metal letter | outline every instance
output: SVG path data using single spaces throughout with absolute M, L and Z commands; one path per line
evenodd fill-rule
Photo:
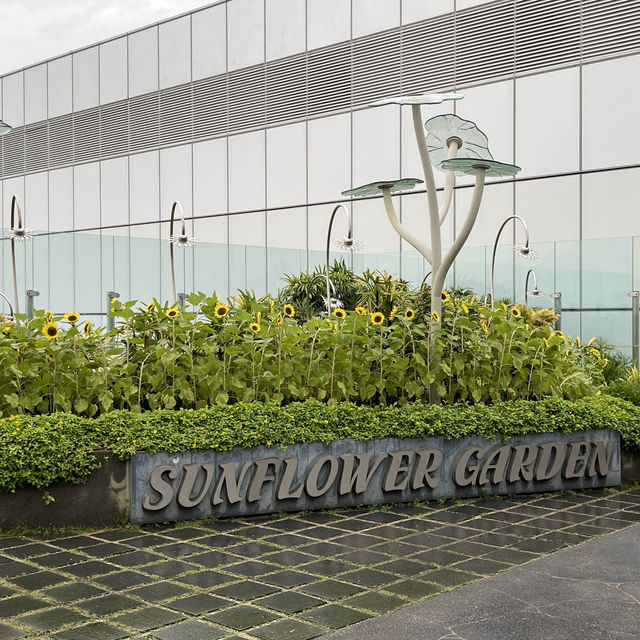
M 491 451 L 485 459 L 479 478 L 478 483 L 481 485 L 489 482 L 489 475 L 493 470 L 493 478 L 490 483 L 499 484 L 505 481 L 507 464 L 508 464 L 511 452 L 511 447 L 507 445 L 499 447 Z
M 223 502 L 221 495 L 223 486 L 226 486 L 227 501 L 231 504 L 237 503 L 241 500 L 240 489 L 247 472 L 252 465 L 252 462 L 247 461 L 243 465 L 238 478 L 236 478 L 235 471 L 235 464 L 231 462 L 224 463 L 220 463 L 219 466 L 222 472 L 218 479 L 212 498 L 212 504 L 217 505 Z
M 247 499 L 248 502 L 254 502 L 259 500 L 263 485 L 268 481 L 272 481 L 276 479 L 276 475 L 280 467 L 282 461 L 277 458 L 268 458 L 255 461 L 255 469 L 249 488 Z M 274 468 L 274 474 L 269 474 L 268 472 L 269 468 L 272 464 Z
M 384 479 L 383 491 L 387 492 L 392 491 L 401 491 L 407 488 L 409 478 L 409 465 L 412 461 L 414 456 L 414 452 L 408 451 L 400 451 L 390 453 L 391 459 L 390 464 Z M 398 475 L 402 473 L 406 473 L 405 478 L 398 483 Z M 406 456 L 407 460 L 407 466 L 403 466 L 403 461 Z
M 316 459 L 308 470 L 305 485 L 307 494 L 311 497 L 318 497 L 324 494 L 330 487 L 336 479 L 338 471 L 338 460 L 333 456 L 321 456 Z M 326 479 L 321 487 L 318 486 L 320 471 L 328 461 L 329 469 Z
M 372 465 L 369 467 L 369 454 L 364 453 L 362 454 L 346 454 L 339 456 L 343 462 L 342 472 L 338 491 L 339 495 L 344 495 L 351 492 L 358 494 L 365 492 L 370 481 L 373 475 L 383 460 L 387 457 L 388 453 L 378 453 L 375 457 Z M 354 474 L 354 460 L 358 459 L 358 465 Z
M 584 476 L 587 462 L 590 452 L 590 443 L 586 441 L 568 443 L 568 452 L 563 472 L 563 477 L 567 479 L 576 478 Z
M 464 450 L 460 455 L 454 466 L 454 482 L 459 486 L 468 486 L 476 484 L 477 478 L 479 471 L 479 464 L 471 466 L 467 469 L 467 464 L 474 455 L 479 462 L 485 454 L 482 449 L 476 447 L 472 447 Z M 467 470 L 471 472 L 466 474 Z
M 443 455 L 442 451 L 433 449 L 426 450 L 417 452 L 418 458 L 413 474 L 412 489 L 415 490 L 427 485 L 431 488 L 436 488 L 439 484 L 439 479 L 429 475 L 441 467 L 443 459 Z
M 214 471 L 214 466 L 212 463 L 200 464 L 188 464 L 184 465 L 184 471 L 179 490 L 178 497 L 178 504 L 183 507 L 188 508 L 194 507 L 200 503 L 209 489 L 213 479 Z M 200 492 L 192 499 L 191 496 L 198 474 L 201 465 L 205 471 L 205 478 Z
M 535 481 L 540 481 L 549 480 L 561 470 L 563 464 L 564 458 L 563 454 L 564 450 L 563 446 L 557 443 L 544 443 L 539 446 L 539 454 L 535 468 L 534 477 Z M 553 452 L 554 457 L 553 462 L 549 464 Z
M 509 484 L 516 482 L 521 478 L 527 482 L 532 482 L 534 473 L 534 464 L 536 460 L 539 448 L 535 445 L 525 444 L 513 446 L 513 453 L 509 464 L 508 479 Z
M 151 487 L 160 494 L 160 498 L 157 502 L 151 503 L 149 496 L 146 492 L 142 502 L 143 509 L 150 510 L 159 510 L 167 506 L 171 501 L 173 497 L 174 491 L 172 484 L 166 481 L 162 477 L 164 473 L 168 473 L 168 477 L 172 480 L 176 478 L 178 474 L 178 469 L 172 465 L 162 465 L 152 470 L 149 476 L 149 482 Z
M 616 444 L 614 440 L 611 440 L 606 443 L 600 440 L 601 441 L 592 442 L 592 448 L 591 453 L 587 467 L 587 476 L 592 477 L 598 474 L 601 476 L 606 476 L 609 471 L 614 449 Z
M 291 487 L 297 468 L 298 462 L 297 458 L 291 458 L 286 458 L 284 461 L 285 466 L 283 474 L 278 486 L 277 495 L 277 500 L 292 499 L 300 498 L 304 487 L 302 483 L 293 491 Z

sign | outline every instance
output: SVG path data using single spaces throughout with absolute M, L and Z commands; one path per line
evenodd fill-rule
M 222 452 L 135 454 L 131 462 L 131 520 L 139 524 L 215 516 L 220 517 L 434 499 L 603 487 L 621 484 L 620 435 L 612 430 L 571 433 L 533 434 L 506 441 L 488 441 L 476 436 L 453 440 L 430 438 L 423 440 L 386 439 L 372 441 L 340 440 L 327 445 L 315 444 L 292 445 L 285 449 L 260 447 Z

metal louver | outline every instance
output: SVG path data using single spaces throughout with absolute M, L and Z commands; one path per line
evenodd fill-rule
M 25 172 L 37 172 L 45 169 L 49 166 L 48 147 L 49 126 L 47 120 L 35 123 L 25 126 Z
M 228 129 L 227 104 L 227 75 L 220 75 L 193 83 L 193 139 L 200 139 L 208 137 L 212 137 L 226 133 Z
M 24 143 L 25 139 L 24 127 L 20 127 L 12 130 L 3 136 L 3 164 L 6 175 L 12 175 L 19 174 L 24 172 L 25 147 Z
M 193 125 L 192 112 L 193 106 L 192 91 L 191 83 L 163 90 L 160 94 L 160 144 L 164 145 L 191 140 L 193 136 Z
M 329 112 L 349 109 L 352 104 L 351 41 L 308 52 L 308 91 L 307 95 L 309 116 L 318 115 Z
M 100 115 L 98 107 L 80 112 L 76 112 L 73 116 L 73 128 L 74 162 L 77 163 L 96 160 L 100 158 Z
M 583 22 L 582 31 L 582 45 L 583 59 L 591 59 L 623 53 L 633 50 L 640 50 L 640 0 L 583 0 L 582 17 Z
M 129 141 L 130 151 L 140 151 L 159 146 L 159 93 L 153 93 L 131 98 L 129 106 Z
M 68 114 L 49 120 L 49 166 L 52 168 L 71 164 L 73 160 L 73 122 L 71 114 Z
M 401 53 L 400 28 L 387 31 L 353 41 L 353 106 L 364 105 L 385 95 L 397 95 L 401 90 Z
M 306 96 L 307 92 L 307 62 L 306 55 L 302 54 L 296 56 L 270 62 L 266 64 L 266 119 L 268 123 L 279 123 L 304 119 L 307 112 Z
M 129 100 L 124 100 L 104 105 L 100 110 L 100 127 L 101 157 L 107 157 L 129 153 Z
M 229 131 L 234 132 L 262 127 L 266 126 L 266 78 L 264 64 L 228 73 L 228 105 Z

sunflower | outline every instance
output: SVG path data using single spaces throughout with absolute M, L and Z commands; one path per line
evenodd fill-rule
M 276 318 L 276 324 L 278 325 L 282 325 L 283 323 L 283 317 L 281 313 L 278 313 L 277 317 Z
M 507 312 L 508 310 L 507 306 L 503 301 L 502 306 L 504 311 Z
M 548 349 L 550 347 L 550 343 L 548 339 L 547 338 L 543 338 L 543 340 L 545 344 L 545 345 Z
M 485 334 L 488 334 L 489 331 L 487 323 L 484 320 L 481 325 L 482 329 Z
M 381 325 L 383 322 L 385 318 L 384 314 L 380 312 L 373 312 L 370 317 L 372 324 L 377 325 Z
M 275 300 L 271 299 L 270 302 L 269 311 L 270 315 L 272 315 L 274 311 Z
M 230 309 L 226 304 L 218 303 L 217 303 L 215 307 L 214 313 L 217 318 L 221 318 L 227 315 Z
M 172 319 L 177 318 L 180 314 L 180 312 L 178 308 L 174 307 L 172 307 L 166 311 L 166 316 Z
M 295 313 L 295 310 L 292 304 L 285 304 L 283 308 L 284 314 L 288 317 L 294 317 Z
M 451 298 L 448 292 L 444 290 L 441 293 L 441 299 L 443 303 L 449 302 L 451 299 Z
M 82 330 L 84 335 L 87 336 L 89 335 L 91 330 L 92 326 L 91 322 L 87 320 L 83 325 Z
M 590 348 L 589 352 L 595 357 L 599 360 L 601 360 L 601 355 L 598 349 L 594 348 Z
M 333 314 L 336 318 L 340 319 L 344 319 L 347 315 L 344 309 L 340 308 L 336 308 L 335 310 L 334 308 Z
M 357 306 L 355 309 L 356 314 L 362 316 L 366 314 L 366 310 L 365 307 L 361 306 Z
M 522 315 L 520 311 L 517 307 L 512 307 L 510 311 L 510 312 L 513 317 L 518 318 Z
M 410 320 L 414 319 L 415 315 L 415 311 L 413 309 L 409 308 L 410 309 L 405 310 L 404 315 L 405 318 L 409 320 Z
M 260 328 L 260 324 L 256 322 L 252 322 L 249 326 L 250 329 L 255 333 L 259 332 Z
M 151 303 L 147 304 L 143 311 L 147 313 L 153 311 L 155 307 L 155 303 L 154 302 L 149 302 Z
M 397 307 L 393 307 L 393 308 L 390 313 L 389 318 L 391 320 L 394 318 L 397 313 L 398 310 Z
M 433 310 L 431 316 L 432 314 L 432 318 L 436 323 L 440 323 L 440 317 L 439 313 L 435 310 Z
M 58 335 L 58 330 L 57 326 L 54 322 L 50 321 L 44 325 L 42 330 L 45 337 L 49 339 L 55 339 Z
M 467 314 L 469 313 L 469 309 L 467 305 L 463 302 L 461 305 L 461 307 L 464 313 Z
M 64 317 L 65 317 L 66 321 L 71 324 L 75 324 L 79 319 L 79 314 L 76 312 L 68 312 L 70 313 L 66 313 Z

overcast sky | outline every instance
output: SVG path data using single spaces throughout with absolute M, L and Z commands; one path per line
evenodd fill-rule
M 212 0 L 0 0 L 0 75 L 125 32 L 212 2 Z

